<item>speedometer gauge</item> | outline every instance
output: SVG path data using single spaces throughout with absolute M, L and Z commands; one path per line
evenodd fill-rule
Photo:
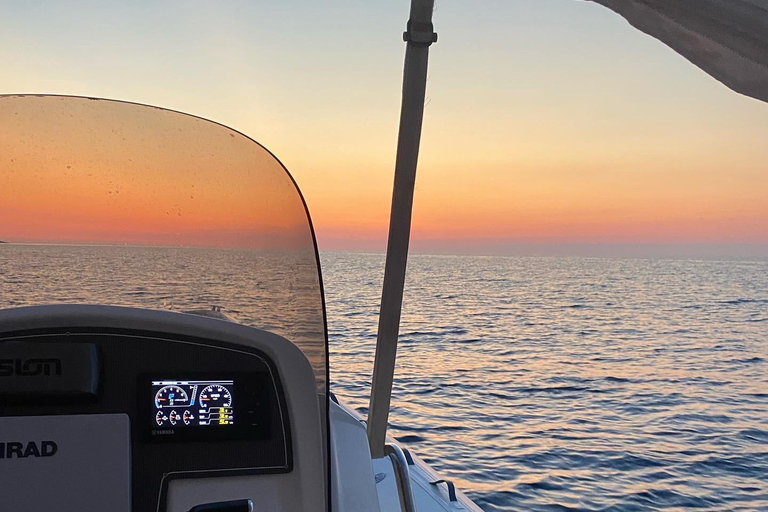
M 182 433 L 201 429 L 208 430 L 215 426 L 214 430 L 221 426 L 235 426 L 236 419 L 252 417 L 254 408 L 260 405 L 252 400 L 249 406 L 249 394 L 238 404 L 246 409 L 239 413 L 235 412 L 235 380 L 225 378 L 200 380 L 196 379 L 153 380 L 151 384 L 155 407 L 152 411 L 155 415 L 151 423 L 153 431 L 163 435 L 181 436 L 190 439 L 202 439 L 224 434 L 186 434 Z M 238 427 L 231 428 L 227 427 L 228 435 L 238 436 Z M 257 423 L 252 419 L 250 425 L 253 426 Z M 239 430 L 245 430 L 247 426 Z
M 204 408 L 219 407 L 231 407 L 232 403 L 232 398 L 229 390 L 224 386 L 215 384 L 207 387 L 200 393 L 199 397 L 200 407 Z
M 162 388 L 156 393 L 155 400 L 155 404 L 158 409 L 177 406 L 187 406 L 189 399 L 187 393 L 179 386 L 172 385 L 170 386 L 166 386 Z

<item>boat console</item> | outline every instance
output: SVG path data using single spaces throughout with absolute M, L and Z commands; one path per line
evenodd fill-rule
M 179 313 L 104 306 L 62 306 L 25 307 L 0 311 L 0 480 L 3 484 L 3 509 L 10 510 L 73 512 L 93 511 L 130 512 L 186 512 L 205 505 L 222 511 L 255 510 L 316 510 L 325 509 L 325 468 L 322 416 L 313 369 L 304 354 L 292 343 L 280 336 L 231 322 Z

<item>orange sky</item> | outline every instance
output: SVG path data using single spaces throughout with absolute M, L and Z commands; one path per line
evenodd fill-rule
M 61 241 L 250 246 L 260 247 L 312 245 L 305 212 L 295 187 L 278 162 L 262 148 L 239 133 L 209 122 L 167 111 L 122 103 L 76 98 L 0 97 L 0 153 L 6 156 L 0 163 L 0 174 L 3 178 L 0 199 L 3 237 L 11 241 Z
M 441 251 L 464 252 L 479 240 L 518 243 L 768 244 L 768 105 L 733 93 L 658 42 L 638 32 L 613 13 L 591 3 L 551 0 L 494 3 L 492 9 L 470 9 L 459 0 L 442 0 L 434 18 L 441 39 L 431 50 L 429 86 L 413 220 L 414 243 L 421 251 L 439 245 Z M 399 37 L 407 9 L 398 3 L 364 4 L 355 9 L 297 1 L 280 9 L 244 4 L 236 8 L 192 3 L 182 12 L 170 6 L 130 7 L 112 2 L 97 7 L 60 9 L 51 3 L 56 15 L 40 16 L 39 7 L 19 5 L 0 24 L 0 54 L 7 72 L 0 83 L 2 92 L 51 92 L 112 97 L 166 106 L 221 121 L 261 141 L 287 165 L 301 187 L 313 217 L 321 249 L 383 249 L 386 241 L 400 94 L 403 47 Z M 113 230 L 119 217 L 134 241 L 162 225 L 176 233 L 234 226 L 245 231 L 279 218 L 248 205 L 247 194 L 262 194 L 237 179 L 231 193 L 216 192 L 215 179 L 154 176 L 153 186 L 168 192 L 161 204 L 126 210 L 125 201 L 146 192 L 146 183 L 132 188 L 122 180 L 119 200 L 106 177 L 99 182 L 100 199 L 57 204 L 58 192 L 39 200 L 45 206 L 23 207 L 23 182 L 5 181 L 0 209 L 7 239 L 12 216 L 44 227 L 48 210 L 67 211 L 73 224 L 102 207 L 112 212 L 108 222 L 89 221 L 93 230 Z M 167 165 L 167 157 L 184 158 L 188 153 L 156 151 L 152 157 L 183 174 L 191 168 L 189 162 Z M 211 192 L 210 212 L 189 198 L 193 183 Z M 299 214 L 290 214 L 288 224 L 299 223 Z M 67 191 L 64 177 L 56 190 Z M 67 161 L 54 162 L 64 172 Z
M 129 105 L 78 99 L 9 98 L 0 103 L 0 148 L 8 157 L 1 164 L 0 217 L 4 218 L 3 237 L 13 241 L 63 241 L 270 246 L 308 244 L 303 207 L 291 183 L 278 163 L 257 145 L 236 132 L 192 117 Z M 728 152 L 720 144 L 709 147 L 672 131 L 651 134 L 660 144 L 649 149 L 647 142 L 627 141 L 620 148 L 580 145 L 577 137 L 552 143 L 556 150 L 548 153 L 537 138 L 553 136 L 524 132 L 505 152 L 481 153 L 473 162 L 466 162 L 467 147 L 489 142 L 473 133 L 457 151 L 429 152 L 432 141 L 427 135 L 417 190 L 413 234 L 419 248 L 444 247 L 448 239 L 467 246 L 479 241 L 530 243 L 768 244 L 768 177 L 760 157 L 768 157 L 768 149 L 749 138 L 731 138 Z M 329 172 L 320 172 L 304 177 L 322 248 L 382 249 L 385 237 L 391 176 L 386 165 L 360 171 L 341 162 L 345 155 L 328 155 L 341 161 Z

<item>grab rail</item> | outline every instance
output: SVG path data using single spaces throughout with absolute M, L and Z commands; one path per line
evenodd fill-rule
M 392 444 L 386 444 L 384 448 L 384 453 L 391 459 L 395 472 L 400 497 L 401 507 L 404 512 L 416 512 L 411 485 L 410 474 L 407 460 L 403 451 L 399 446 Z
M 455 486 L 452 481 L 443 479 L 439 479 L 439 480 L 428 482 L 432 485 L 436 486 L 442 483 L 444 483 L 447 485 L 449 497 L 449 501 L 456 502 L 457 498 Z

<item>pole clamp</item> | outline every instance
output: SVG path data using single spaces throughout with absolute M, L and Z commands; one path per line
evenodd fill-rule
M 421 46 L 429 46 L 433 43 L 437 42 L 439 36 L 434 31 L 433 24 L 430 22 L 426 23 L 409 20 L 407 24 L 407 28 L 403 35 L 403 40 L 406 42 Z

